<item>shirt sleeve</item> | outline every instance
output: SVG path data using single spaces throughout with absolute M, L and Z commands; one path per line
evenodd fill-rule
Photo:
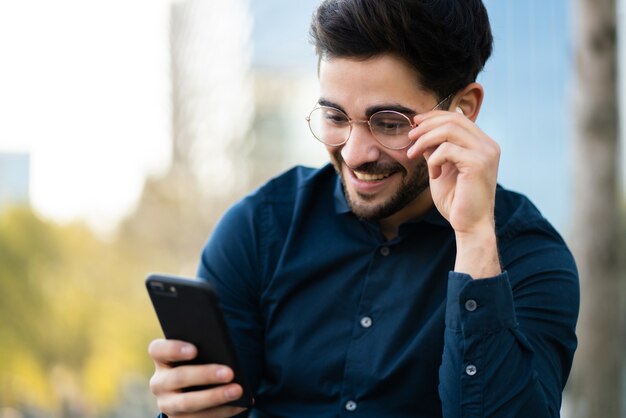
M 260 285 L 259 236 L 255 220 L 258 215 L 255 211 L 255 206 L 244 200 L 228 210 L 216 227 L 202 252 L 197 272 L 197 276 L 208 281 L 215 289 L 245 375 L 244 379 L 252 393 L 256 392 L 260 381 L 263 346 L 263 329 L 259 305 Z
M 569 373 L 576 344 L 575 328 L 579 299 L 577 275 L 573 260 L 565 245 L 548 244 L 545 249 L 528 246 L 510 264 L 510 270 L 492 278 L 473 280 L 469 275 L 453 272 L 449 273 L 443 358 L 439 373 L 440 381 L 439 390 L 444 418 L 512 417 L 525 418 L 559 417 L 561 394 Z

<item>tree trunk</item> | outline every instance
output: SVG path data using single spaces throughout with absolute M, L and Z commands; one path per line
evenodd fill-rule
M 622 283 L 620 241 L 620 209 L 618 187 L 618 133 L 616 7 L 615 0 L 576 0 L 576 76 L 574 85 L 576 153 L 574 181 L 573 224 L 571 242 L 579 268 L 581 284 L 581 312 L 578 326 L 579 346 L 576 354 L 572 380 L 573 418 L 620 418 L 621 381 L 623 353 L 622 298 Z

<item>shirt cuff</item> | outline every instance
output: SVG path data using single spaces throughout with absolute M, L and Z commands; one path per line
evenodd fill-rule
M 512 292 L 507 273 L 506 271 L 495 277 L 475 280 L 469 275 L 452 271 L 449 274 L 446 313 L 446 326 L 450 329 L 462 332 L 466 335 L 474 333 L 489 333 L 516 326 L 516 320 Z

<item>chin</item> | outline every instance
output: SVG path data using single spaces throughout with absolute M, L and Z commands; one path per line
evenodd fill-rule
M 381 204 L 370 204 L 362 202 L 363 201 L 356 202 L 352 199 L 348 199 L 348 203 L 353 213 L 360 219 L 370 221 L 379 221 L 389 216 L 387 212 L 385 203 Z
M 427 189 L 429 184 L 427 179 L 422 181 L 413 181 L 405 182 L 398 188 L 394 192 L 390 197 L 384 199 L 380 202 L 376 203 L 377 197 L 357 195 L 355 198 L 346 189 L 342 178 L 342 183 L 344 186 L 344 193 L 347 201 L 353 213 L 359 218 L 364 220 L 376 222 L 390 217 L 405 208 L 413 202 Z
M 361 169 L 367 172 L 366 166 L 380 166 L 385 167 L 389 171 L 395 171 L 397 175 L 401 176 L 400 181 L 395 183 L 392 187 L 373 194 L 362 194 L 352 188 L 348 189 L 349 182 L 346 178 L 349 174 L 350 169 L 341 156 L 340 149 L 329 152 L 331 161 L 340 179 L 346 199 L 352 211 L 358 218 L 370 221 L 379 221 L 393 215 L 408 206 L 418 198 L 429 187 L 429 180 L 428 169 L 425 161 L 417 162 L 410 171 L 399 163 L 388 163 L 384 164 L 373 162 L 361 165 Z

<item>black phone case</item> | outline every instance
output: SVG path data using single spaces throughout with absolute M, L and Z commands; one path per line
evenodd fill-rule
M 167 339 L 174 339 L 186 341 L 195 345 L 199 351 L 196 359 L 176 364 L 207 364 L 211 363 L 227 365 L 234 370 L 234 382 L 242 386 L 244 393 L 241 398 L 228 404 L 234 406 L 249 407 L 253 404 L 249 389 L 246 384 L 244 374 L 239 362 L 215 293 L 211 286 L 202 280 L 185 278 L 162 274 L 150 274 L 146 280 L 146 286 L 164 334 Z M 186 391 L 204 389 L 208 386 L 187 388 Z

